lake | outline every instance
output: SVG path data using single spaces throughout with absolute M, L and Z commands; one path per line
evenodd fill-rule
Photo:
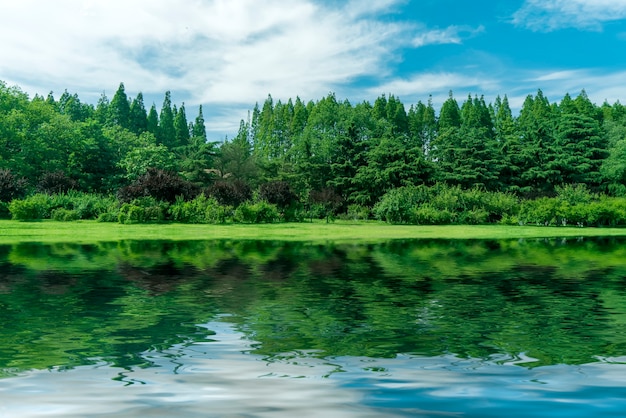
M 622 417 L 626 408 L 626 240 L 602 238 L 498 241 L 407 240 L 368 244 L 315 244 L 266 241 L 126 241 L 91 244 L 19 244 L 0 247 L 0 417 L 180 416 L 208 417 Z

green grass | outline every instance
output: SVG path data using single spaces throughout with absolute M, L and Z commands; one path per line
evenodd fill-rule
M 100 223 L 92 221 L 58 222 L 53 221 L 27 222 L 0 220 L 0 244 L 8 244 L 24 242 L 75 242 L 90 243 L 102 241 L 137 240 L 186 240 L 231 239 L 272 240 L 324 242 L 330 241 L 343 242 L 374 242 L 392 239 L 501 239 L 600 236 L 626 236 L 626 229 L 614 228 L 532 227 L 494 225 L 478 226 L 453 225 L 449 226 L 425 226 L 391 225 L 379 222 L 357 222 L 339 221 L 329 224 L 323 222 L 250 225 L 235 224 L 223 225 L 155 224 L 124 225 L 115 223 Z

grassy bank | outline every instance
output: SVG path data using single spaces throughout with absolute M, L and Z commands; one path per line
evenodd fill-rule
M 93 221 L 59 222 L 50 221 L 32 222 L 24 222 L 1 220 L 0 225 L 0 244 L 7 244 L 23 242 L 83 242 L 114 241 L 131 239 L 142 240 L 179 240 L 234 239 L 308 241 L 320 242 L 331 241 L 347 241 L 370 242 L 392 239 L 502 239 L 558 237 L 609 236 L 626 236 L 626 229 L 614 228 L 538 227 L 505 226 L 501 225 L 471 226 L 456 225 L 446 226 L 430 226 L 392 225 L 376 222 L 350 222 L 340 221 L 328 224 L 322 222 L 248 225 L 237 224 L 223 225 L 155 224 L 124 225 L 115 223 L 100 223 Z

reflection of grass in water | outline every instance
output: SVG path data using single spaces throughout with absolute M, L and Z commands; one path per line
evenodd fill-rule
M 498 239 L 548 237 L 610 236 L 626 236 L 626 229 L 610 228 L 603 229 L 591 228 L 528 227 L 498 225 L 476 226 L 453 225 L 449 226 L 423 226 L 391 225 L 379 222 L 354 222 L 340 221 L 330 224 L 321 222 L 290 224 L 242 225 L 238 224 L 218 225 L 150 224 L 138 225 L 123 225 L 115 223 L 99 223 L 94 221 L 62 222 L 46 221 L 33 223 L 0 220 L 0 243 L 37 242 L 83 242 L 116 241 L 128 239 L 141 240 L 194 240 L 217 239 L 239 239 L 325 242 L 329 241 L 350 242 L 354 241 L 367 242 L 378 242 L 390 239 L 418 239 L 423 238 L 454 239 Z

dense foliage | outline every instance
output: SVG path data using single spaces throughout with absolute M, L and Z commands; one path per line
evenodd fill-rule
M 122 83 L 111 100 L 103 94 L 96 106 L 80 102 L 78 95 L 65 92 L 57 99 L 52 95 L 30 98 L 25 93 L 0 81 L 0 214 L 18 219 L 52 217 L 50 208 L 27 209 L 44 201 L 37 193 L 63 196 L 80 191 L 104 199 L 119 198 L 116 207 L 94 215 L 102 219 L 139 222 L 149 220 L 254 221 L 251 209 L 272 206 L 276 214 L 259 215 L 263 222 L 341 216 L 360 219 L 373 216 L 393 223 L 470 223 L 509 222 L 551 224 L 623 224 L 621 196 L 626 196 L 626 108 L 621 103 L 596 105 L 582 92 L 574 99 L 567 93 L 560 102 L 550 102 L 541 91 L 527 97 L 518 115 L 514 116 L 506 96 L 488 104 L 483 97 L 469 96 L 460 105 L 452 94 L 436 112 L 430 100 L 405 107 L 398 97 L 382 95 L 374 103 L 339 101 L 333 93 L 317 101 L 288 100 L 286 104 L 269 96 L 260 107 L 257 103 L 233 140 L 208 141 L 201 106 L 194 122 L 188 122 L 184 103 L 176 107 L 167 91 L 159 112 L 154 104 L 147 110 L 141 93 L 129 99 Z M 186 202 L 198 206 L 220 207 L 221 215 L 199 216 L 170 211 Z M 563 204 L 557 197 L 564 188 L 584 190 L 590 197 L 588 201 Z M 76 215 L 59 212 L 56 219 L 72 219 Z M 138 208 L 149 211 L 142 216 Z

